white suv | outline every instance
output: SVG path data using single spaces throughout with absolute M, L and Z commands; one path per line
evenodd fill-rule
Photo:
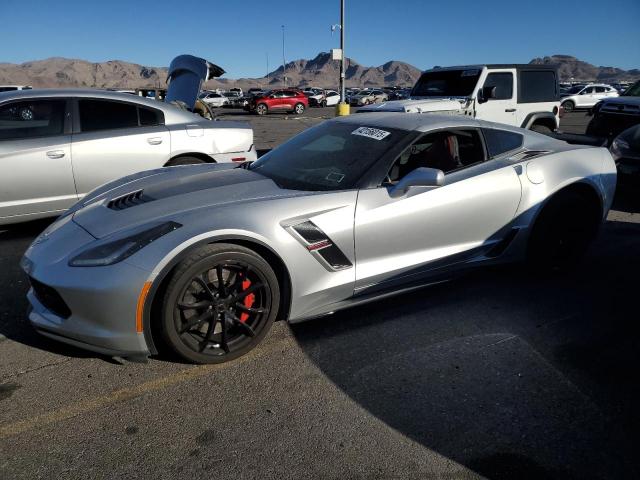
M 549 133 L 556 130 L 559 124 L 559 95 L 557 67 L 545 65 L 515 64 L 499 64 L 449 67 L 443 68 L 438 67 L 424 72 L 412 90 L 408 100 L 389 101 L 379 105 L 368 106 L 358 110 L 359 112 L 374 111 L 428 113 L 445 113 L 465 115 L 480 119 L 526 128 L 545 133 Z
M 585 86 L 583 85 L 575 86 L 568 90 L 568 92 L 562 95 L 561 104 L 566 112 L 570 112 L 578 108 L 590 108 L 603 99 L 613 97 L 619 97 L 618 91 L 610 85 L 602 84 L 590 84 Z

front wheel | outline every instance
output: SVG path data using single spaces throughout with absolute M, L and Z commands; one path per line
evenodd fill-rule
M 174 166 L 189 165 L 202 164 L 206 162 L 200 158 L 189 156 L 184 156 L 182 157 L 174 158 L 167 163 L 166 166 Z
M 268 108 L 266 104 L 262 103 L 256 106 L 256 113 L 259 115 L 266 115 L 268 112 Z
M 240 357 L 259 344 L 271 327 L 277 314 L 280 296 L 278 281 L 273 270 L 266 261 L 252 250 L 232 244 L 213 244 L 198 250 L 178 265 L 168 284 L 163 302 L 161 328 L 164 339 L 173 350 L 188 361 L 196 363 L 221 363 Z
M 565 112 L 572 112 L 575 108 L 575 103 L 572 101 L 565 101 L 567 102 L 563 102 L 561 105 L 564 109 Z
M 297 115 L 303 114 L 305 110 L 305 106 L 301 103 L 297 103 L 294 108 L 294 113 Z
M 540 133 L 548 135 L 552 133 L 552 129 L 545 125 L 539 124 L 534 124 L 531 128 L 531 130 Z

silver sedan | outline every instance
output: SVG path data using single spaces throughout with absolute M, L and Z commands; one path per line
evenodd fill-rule
M 210 162 L 225 162 L 255 160 L 256 154 L 253 144 L 253 131 L 246 122 L 210 121 L 173 105 L 123 93 L 94 90 L 43 90 L 0 93 L 0 225 L 60 214 L 93 189 L 104 183 L 133 173 L 158 167 Z
M 25 254 L 21 264 L 30 278 L 31 323 L 44 335 L 108 355 L 135 357 L 157 353 L 158 344 L 166 344 L 190 362 L 223 362 L 241 356 L 261 341 L 276 318 L 297 322 L 450 279 L 459 272 L 483 265 L 527 260 L 537 268 L 566 268 L 582 256 L 610 208 L 616 184 L 616 167 L 607 149 L 571 145 L 531 131 L 461 117 L 413 114 L 370 113 L 330 120 L 302 133 L 256 161 L 239 165 L 207 165 L 150 171 L 108 184 L 91 193 L 39 236 Z

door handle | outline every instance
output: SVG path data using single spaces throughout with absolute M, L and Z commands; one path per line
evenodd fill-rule
M 54 150 L 46 152 L 46 154 L 49 158 L 56 159 L 61 158 L 65 156 L 65 152 L 62 150 Z
M 150 137 L 152 138 L 148 138 L 147 141 L 150 145 L 157 145 L 161 144 L 163 140 L 162 139 L 161 137 Z
M 515 108 L 511 108 L 509 109 L 505 109 L 505 112 L 515 112 L 516 110 Z

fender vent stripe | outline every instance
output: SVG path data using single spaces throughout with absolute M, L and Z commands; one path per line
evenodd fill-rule
M 306 243 L 305 247 L 317 258 L 319 257 L 334 270 L 339 270 L 349 268 L 353 265 L 344 254 L 323 231 L 319 228 L 311 221 L 307 221 L 291 227 Z

